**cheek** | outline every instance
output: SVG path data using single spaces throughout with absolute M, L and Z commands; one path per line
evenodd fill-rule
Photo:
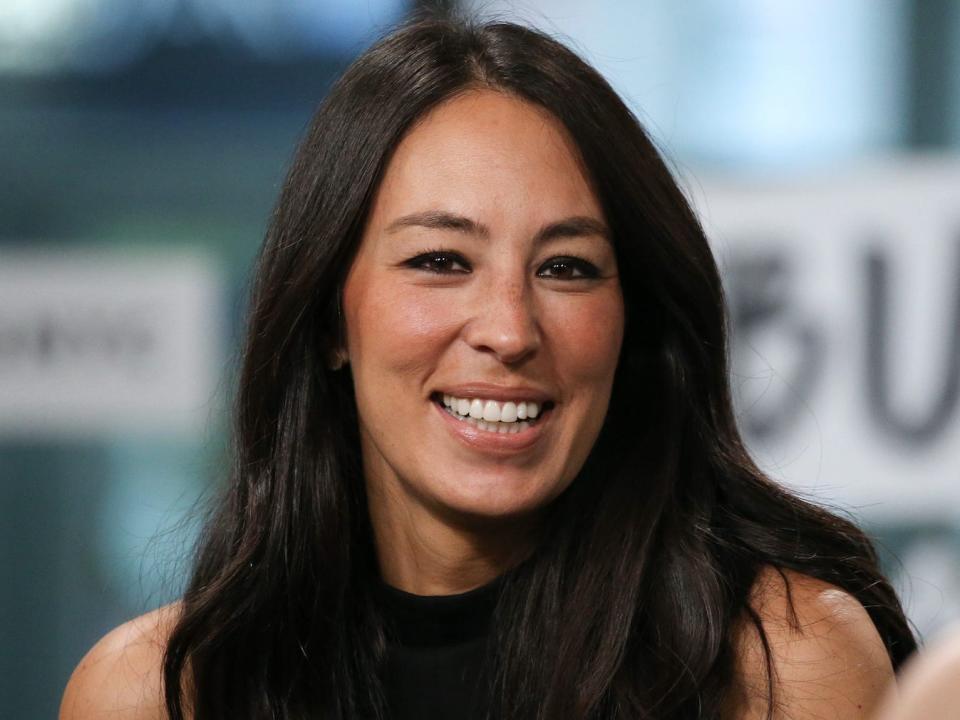
M 582 302 L 570 302 L 568 298 L 558 298 L 558 306 L 548 315 L 551 319 L 549 332 L 552 342 L 569 374 L 582 382 L 610 383 L 618 360 L 622 342 L 624 318 L 623 302 L 618 291 L 582 297 Z
M 399 285 L 386 285 L 381 288 L 370 288 L 358 302 L 349 332 L 350 352 L 359 362 L 372 357 L 387 370 L 400 373 L 413 372 L 430 363 L 456 326 L 454 316 L 450 311 L 449 301 L 442 292 L 424 292 L 422 288 Z

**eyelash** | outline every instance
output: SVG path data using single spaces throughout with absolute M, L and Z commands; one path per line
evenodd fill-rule
M 459 253 L 442 249 L 426 251 L 408 260 L 403 264 L 414 269 L 420 269 L 439 275 L 457 273 L 461 271 L 444 270 L 423 267 L 425 263 L 443 260 L 457 262 L 466 267 L 470 266 Z M 574 280 L 596 279 L 600 275 L 597 267 L 585 259 L 574 256 L 564 256 L 553 258 L 542 267 L 554 267 L 558 265 L 565 265 L 573 268 L 581 274 L 567 279 Z

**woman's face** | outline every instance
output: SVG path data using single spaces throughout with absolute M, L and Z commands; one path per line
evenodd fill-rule
M 572 141 L 558 121 L 541 108 L 488 89 L 460 95 L 433 110 L 401 141 L 387 168 L 344 289 L 346 344 L 358 409 L 364 471 L 369 494 L 388 503 L 388 512 L 403 514 L 424 510 L 437 517 L 477 520 L 518 516 L 541 508 L 568 486 L 583 465 L 604 421 L 623 336 L 624 310 L 617 265 L 601 208 L 575 155 Z M 483 423 L 460 412 L 487 413 Z

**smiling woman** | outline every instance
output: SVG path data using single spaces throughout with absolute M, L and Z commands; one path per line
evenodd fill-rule
M 353 376 L 367 495 L 384 579 L 392 585 L 425 595 L 467 590 L 483 583 L 534 548 L 538 514 L 573 481 L 595 442 L 605 418 L 623 336 L 624 310 L 615 254 L 600 206 L 563 125 L 538 106 L 498 91 L 479 89 L 457 94 L 428 112 L 396 147 L 378 189 L 343 292 L 347 351 Z M 497 520 L 497 552 L 490 553 L 483 520 Z M 443 412 L 445 397 L 458 403 L 455 412 Z
M 733 416 L 728 385 L 723 294 L 717 269 L 700 225 L 640 125 L 603 79 L 565 46 L 527 27 L 430 18 L 404 25 L 365 53 L 330 91 L 294 161 L 260 256 L 236 411 L 236 456 L 230 480 L 201 541 L 191 582 L 181 602 L 133 621 L 108 635 L 79 665 L 63 699 L 63 718 L 97 717 L 109 710 L 130 718 L 488 718 L 533 719 L 834 717 L 865 718 L 880 689 L 915 645 L 897 598 L 877 569 L 871 544 L 856 527 L 786 493 L 758 471 L 743 447 Z

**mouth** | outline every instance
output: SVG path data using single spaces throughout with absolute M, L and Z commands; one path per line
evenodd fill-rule
M 528 403 L 497 403 L 497 409 L 493 412 L 493 417 L 501 416 L 497 419 L 491 419 L 490 413 L 484 414 L 475 407 L 472 412 L 463 413 L 467 406 L 458 406 L 457 401 L 439 392 L 433 392 L 429 398 L 444 413 L 465 426 L 474 428 L 485 434 L 500 435 L 523 435 L 543 424 L 556 405 L 551 399 L 534 408 Z M 523 407 L 518 409 L 518 405 L 526 405 Z M 499 412 L 502 406 L 503 412 Z

